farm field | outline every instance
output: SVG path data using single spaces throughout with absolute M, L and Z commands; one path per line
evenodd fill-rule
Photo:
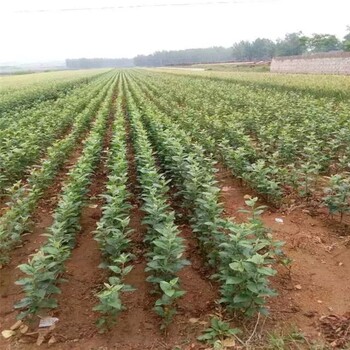
M 253 62 L 238 62 L 240 63 L 232 62 L 227 62 L 225 63 L 204 63 L 200 64 L 186 65 L 182 66 L 182 68 L 189 69 L 210 71 L 233 72 L 270 72 L 269 62 L 261 62 L 257 63 Z
M 349 77 L 191 71 L 163 69 L 130 69 L 59 72 L 0 78 L 0 313 L 1 349 L 144 349 L 348 349 L 350 345 L 350 172 L 350 81 Z M 39 322 L 48 321 L 58 321 L 50 327 L 39 327 Z
M 334 97 L 345 98 L 349 96 L 350 88 L 349 76 L 339 75 L 328 75 L 296 74 L 281 74 L 265 72 L 261 72 L 257 73 L 252 71 L 243 72 L 235 71 L 220 71 L 215 68 L 211 71 L 203 68 L 196 68 L 197 65 L 193 65 L 193 69 L 189 68 L 178 69 L 166 68 L 167 67 L 154 69 L 154 71 L 159 71 L 181 75 L 186 74 L 205 77 L 222 80 L 227 79 L 233 82 L 253 86 L 257 84 L 261 87 L 282 89 L 292 91 L 296 90 L 301 91 L 321 97 Z

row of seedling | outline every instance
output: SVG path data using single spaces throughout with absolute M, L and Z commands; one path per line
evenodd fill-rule
M 258 312 L 265 313 L 265 298 L 276 294 L 269 285 L 269 277 L 277 273 L 270 266 L 280 252 L 281 242 L 272 242 L 259 217 L 263 208 L 255 206 L 256 199 L 247 200 L 246 204 L 250 207 L 250 218 L 247 223 L 239 224 L 222 217 L 223 210 L 218 198 L 220 190 L 215 179 L 214 162 L 206 156 L 204 150 L 190 139 L 180 126 L 171 121 L 164 115 L 132 85 L 132 90 L 137 99 L 137 103 L 142 109 L 142 117 L 155 145 L 164 167 L 182 196 L 184 206 L 188 209 L 192 228 L 196 235 L 209 264 L 217 270 L 213 277 L 219 281 L 220 285 L 221 297 L 220 301 L 227 306 L 229 310 L 238 311 L 250 316 Z
M 134 290 L 131 286 L 124 283 L 124 278 L 132 269 L 131 261 L 133 257 L 129 252 L 130 248 L 130 240 L 129 236 L 131 232 L 129 228 L 130 216 L 130 205 L 129 201 L 130 194 L 127 187 L 128 177 L 128 168 L 125 123 L 122 107 L 122 102 L 123 98 L 122 91 L 119 87 L 119 94 L 113 108 L 116 112 L 114 122 L 112 126 L 112 137 L 108 151 L 107 162 L 108 179 L 106 185 L 106 190 L 102 196 L 104 200 L 104 204 L 102 208 L 102 217 L 98 223 L 95 238 L 98 243 L 102 253 L 103 261 L 100 267 L 109 270 L 109 277 L 103 288 L 97 295 L 100 303 L 93 309 L 99 312 L 101 316 L 97 322 L 98 327 L 103 331 L 113 325 L 119 313 L 126 308 L 122 305 L 121 293 Z
M 16 183 L 9 189 L 7 194 L 8 198 L 7 206 L 3 214 L 0 219 L 0 262 L 2 265 L 8 262 L 10 253 L 12 249 L 21 239 L 23 233 L 30 231 L 31 227 L 31 215 L 35 209 L 39 200 L 43 195 L 45 191 L 53 182 L 58 172 L 74 149 L 82 136 L 89 128 L 93 119 L 100 107 L 102 102 L 113 87 L 113 81 L 111 81 L 93 98 L 83 112 L 77 115 L 76 120 L 70 133 L 62 139 L 57 141 L 48 149 L 46 157 L 42 161 L 40 165 L 31 167 L 29 178 L 24 182 L 20 181 Z
M 145 214 L 143 223 L 147 225 L 147 233 L 144 240 L 150 249 L 147 255 L 147 264 L 146 271 L 149 275 L 147 280 L 154 284 L 155 291 L 159 296 L 155 303 L 154 309 L 158 315 L 162 316 L 163 321 L 161 326 L 163 330 L 168 326 L 176 313 L 176 307 L 177 299 L 181 297 L 185 292 L 181 290 L 180 281 L 177 275 L 180 270 L 189 263 L 183 256 L 185 248 L 183 239 L 180 236 L 180 232 L 174 222 L 175 218 L 175 213 L 170 207 L 167 193 L 169 188 L 163 175 L 159 172 L 157 168 L 153 151 L 145 130 L 142 125 L 137 108 L 129 91 L 126 91 L 128 117 L 130 122 L 137 166 L 137 176 L 142 190 L 143 210 Z
M 336 173 L 343 175 L 349 168 L 349 133 L 345 130 L 349 128 L 346 105 L 338 106 L 340 115 L 333 115 L 333 110 L 329 110 L 329 105 L 313 101 L 312 113 L 315 113 L 314 109 L 320 109 L 320 113 L 309 118 L 306 109 L 298 105 L 296 113 L 292 113 L 293 104 L 285 105 L 288 114 L 281 130 L 281 121 L 273 117 L 274 112 L 280 113 L 273 105 L 276 100 L 275 95 L 267 101 L 262 101 L 259 91 L 249 91 L 249 99 L 241 92 L 239 85 L 233 92 L 228 84 L 211 81 L 204 85 L 199 83 L 194 79 L 161 76 L 156 79 L 149 74 L 142 73 L 132 75 L 143 91 L 163 111 L 181 124 L 190 133 L 192 138 L 218 157 L 232 170 L 233 174 L 259 193 L 267 200 L 278 206 L 287 201 L 290 196 L 308 200 L 322 196 L 322 190 L 329 192 L 327 181 L 322 175 Z M 331 132 L 330 127 L 337 131 L 332 132 L 333 137 L 331 141 L 324 137 Z M 285 103 L 291 97 L 283 93 L 281 103 Z M 326 121 L 314 121 L 324 112 Z M 256 98 L 258 105 L 253 105 L 250 98 Z M 346 206 L 349 208 L 350 197 L 348 195 Z M 241 113 L 241 109 L 249 109 L 248 113 Z M 308 98 L 297 103 L 304 105 Z M 327 200 L 323 202 L 333 211 Z M 344 192 L 340 191 L 336 195 L 342 196 Z M 189 84 L 183 84 L 187 79 Z M 179 84 L 184 88 L 177 88 Z M 334 187 L 330 181 L 330 187 Z
M 26 177 L 31 166 L 38 163 L 41 157 L 45 156 L 47 148 L 51 146 L 56 141 L 65 136 L 66 133 L 70 131 L 76 120 L 76 116 L 84 110 L 91 100 L 104 86 L 108 79 L 113 79 L 112 75 L 102 80 L 95 81 L 94 83 L 78 88 L 68 95 L 50 104 L 43 106 L 39 104 L 38 108 L 33 108 L 24 111 L 25 117 L 21 118 L 12 117 L 3 130 L 0 130 L 0 195 L 5 192 L 6 187 L 10 186 L 16 181 Z
M 46 233 L 47 241 L 35 254 L 34 253 L 26 264 L 19 265 L 20 270 L 27 275 L 27 276 L 15 282 L 21 286 L 25 295 L 23 299 L 16 304 L 15 308 L 23 310 L 18 316 L 20 319 L 29 318 L 40 313 L 45 312 L 45 309 L 57 308 L 57 301 L 53 295 L 61 292 L 58 286 L 61 281 L 61 276 L 65 269 L 65 262 L 70 257 L 71 252 L 75 245 L 77 235 L 81 228 L 80 223 L 80 217 L 82 209 L 84 205 L 94 171 L 99 161 L 103 146 L 103 141 L 106 130 L 114 90 L 110 89 L 101 109 L 99 111 L 88 138 L 85 140 L 82 154 L 75 165 L 71 170 L 61 193 L 58 205 L 53 215 L 54 221 Z

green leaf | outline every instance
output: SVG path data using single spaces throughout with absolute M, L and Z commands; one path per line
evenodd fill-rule
M 32 275 L 36 272 L 35 271 L 32 266 L 31 266 L 27 264 L 22 264 L 17 267 L 20 269 L 20 270 L 28 275 Z
M 160 282 L 160 287 L 165 294 L 169 297 L 172 297 L 174 295 L 175 291 L 171 285 L 167 282 L 163 281 Z
M 14 308 L 17 309 L 25 308 L 31 305 L 32 301 L 32 299 L 28 297 L 24 297 L 26 298 L 21 299 L 19 302 L 15 303 Z
M 233 285 L 242 283 L 245 280 L 243 279 L 245 278 L 241 277 L 228 276 L 226 279 L 225 284 L 229 285 Z
M 276 270 L 273 269 L 268 267 L 261 267 L 263 268 L 258 268 L 257 271 L 262 274 L 265 275 L 269 276 L 273 276 L 277 273 Z

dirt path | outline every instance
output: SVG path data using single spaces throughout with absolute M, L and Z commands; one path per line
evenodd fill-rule
M 346 240 L 338 235 L 336 226 L 330 226 L 329 220 L 322 214 L 312 217 L 309 210 L 300 208 L 288 213 L 280 212 L 268 207 L 262 217 L 264 224 L 271 229 L 274 237 L 285 242 L 284 251 L 293 260 L 290 277 L 286 268 L 278 268 L 279 273 L 272 281 L 274 288 L 279 292 L 279 296 L 272 299 L 269 303 L 271 313 L 265 324 L 265 330 L 270 330 L 276 326 L 289 330 L 294 326 L 301 329 L 305 334 L 313 338 L 319 337 L 319 319 L 322 315 L 337 314 L 341 315 L 350 311 L 350 258 L 349 249 L 345 244 Z M 238 209 L 245 207 L 244 195 L 255 195 L 250 189 L 241 186 L 240 182 L 234 179 L 230 171 L 219 164 L 217 176 L 221 190 L 221 200 L 224 205 L 226 216 L 235 216 L 238 221 L 246 219 L 242 213 L 236 213 Z M 275 218 L 281 218 L 283 223 L 276 222 Z

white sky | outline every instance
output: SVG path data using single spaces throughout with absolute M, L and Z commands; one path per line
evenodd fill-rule
M 241 40 L 253 40 L 258 37 L 276 38 L 283 37 L 285 33 L 302 30 L 307 35 L 314 33 L 330 33 L 342 38 L 346 32 L 346 26 L 350 24 L 350 0 L 49 0 L 0 0 L 0 63 L 11 62 L 33 62 L 57 60 L 68 58 L 91 57 L 132 57 L 138 54 L 148 54 L 158 50 L 180 49 L 215 46 L 230 46 L 235 42 Z M 101 9 L 77 11 L 66 11 L 66 9 L 92 8 L 115 7 L 111 9 Z M 185 6 L 169 6 L 182 3 L 193 4 Z M 168 6 L 150 6 L 157 4 L 167 4 Z M 146 7 L 129 7 L 134 5 L 142 5 Z

